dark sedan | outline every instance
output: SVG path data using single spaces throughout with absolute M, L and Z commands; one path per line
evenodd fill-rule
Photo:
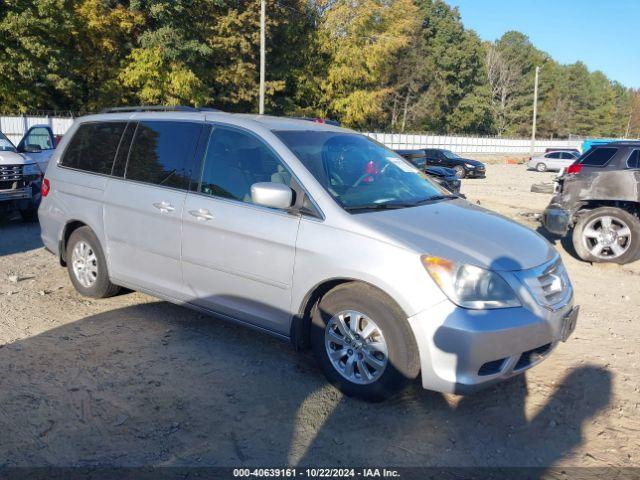
M 486 174 L 485 165 L 481 162 L 474 160 L 464 158 L 449 150 L 431 148 L 429 149 L 405 150 L 400 150 L 396 151 L 405 158 L 412 157 L 423 156 L 427 166 L 447 167 L 453 169 L 458 178 L 485 178 Z
M 420 150 L 413 151 L 399 150 L 397 153 L 410 162 L 442 186 L 453 193 L 459 194 L 461 185 L 461 181 L 456 175 L 455 171 L 452 169 L 444 167 L 435 167 L 426 165 L 426 161 L 424 156 Z

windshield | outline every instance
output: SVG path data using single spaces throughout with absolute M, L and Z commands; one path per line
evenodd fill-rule
M 447 158 L 452 159 L 457 159 L 461 158 L 460 156 L 453 152 L 449 150 L 442 150 L 442 152 Z
M 4 134 L 0 132 L 0 151 L 3 151 L 16 152 L 16 149 L 11 142 Z
M 358 134 L 324 131 L 279 131 L 274 132 L 293 152 L 311 173 L 343 208 L 350 211 L 373 209 L 398 208 L 414 206 L 427 202 L 450 197 L 444 190 L 427 180 L 426 176 L 397 154 L 367 137 Z

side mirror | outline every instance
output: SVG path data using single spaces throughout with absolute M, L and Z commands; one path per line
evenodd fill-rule
M 28 144 L 23 147 L 23 151 L 26 153 L 41 153 L 42 150 L 41 149 L 39 145 L 32 144 Z
M 271 208 L 286 209 L 292 207 L 293 197 L 293 192 L 291 188 L 283 184 L 270 182 L 261 182 L 251 185 L 251 196 L 253 203 Z

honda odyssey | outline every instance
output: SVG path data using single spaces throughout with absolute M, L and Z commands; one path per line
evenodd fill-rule
M 59 146 L 46 171 L 39 214 L 44 244 L 67 268 L 74 287 L 83 295 L 102 298 L 114 295 L 124 286 L 289 339 L 297 349 L 311 348 L 330 382 L 347 394 L 366 399 L 383 399 L 420 376 L 424 388 L 445 392 L 463 393 L 521 373 L 539 362 L 572 333 L 578 314 L 569 277 L 557 252 L 543 237 L 516 223 L 443 190 L 397 154 L 363 135 L 332 125 L 292 119 L 181 108 L 161 112 L 136 108 L 78 118 Z

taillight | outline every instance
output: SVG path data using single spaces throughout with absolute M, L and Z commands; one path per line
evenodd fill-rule
M 50 191 L 50 183 L 48 179 L 46 178 L 45 177 L 42 181 L 41 188 L 41 195 L 42 197 L 46 197 Z
M 578 174 L 582 170 L 583 166 L 582 164 L 577 164 L 577 163 L 569 166 L 566 171 L 567 174 Z

